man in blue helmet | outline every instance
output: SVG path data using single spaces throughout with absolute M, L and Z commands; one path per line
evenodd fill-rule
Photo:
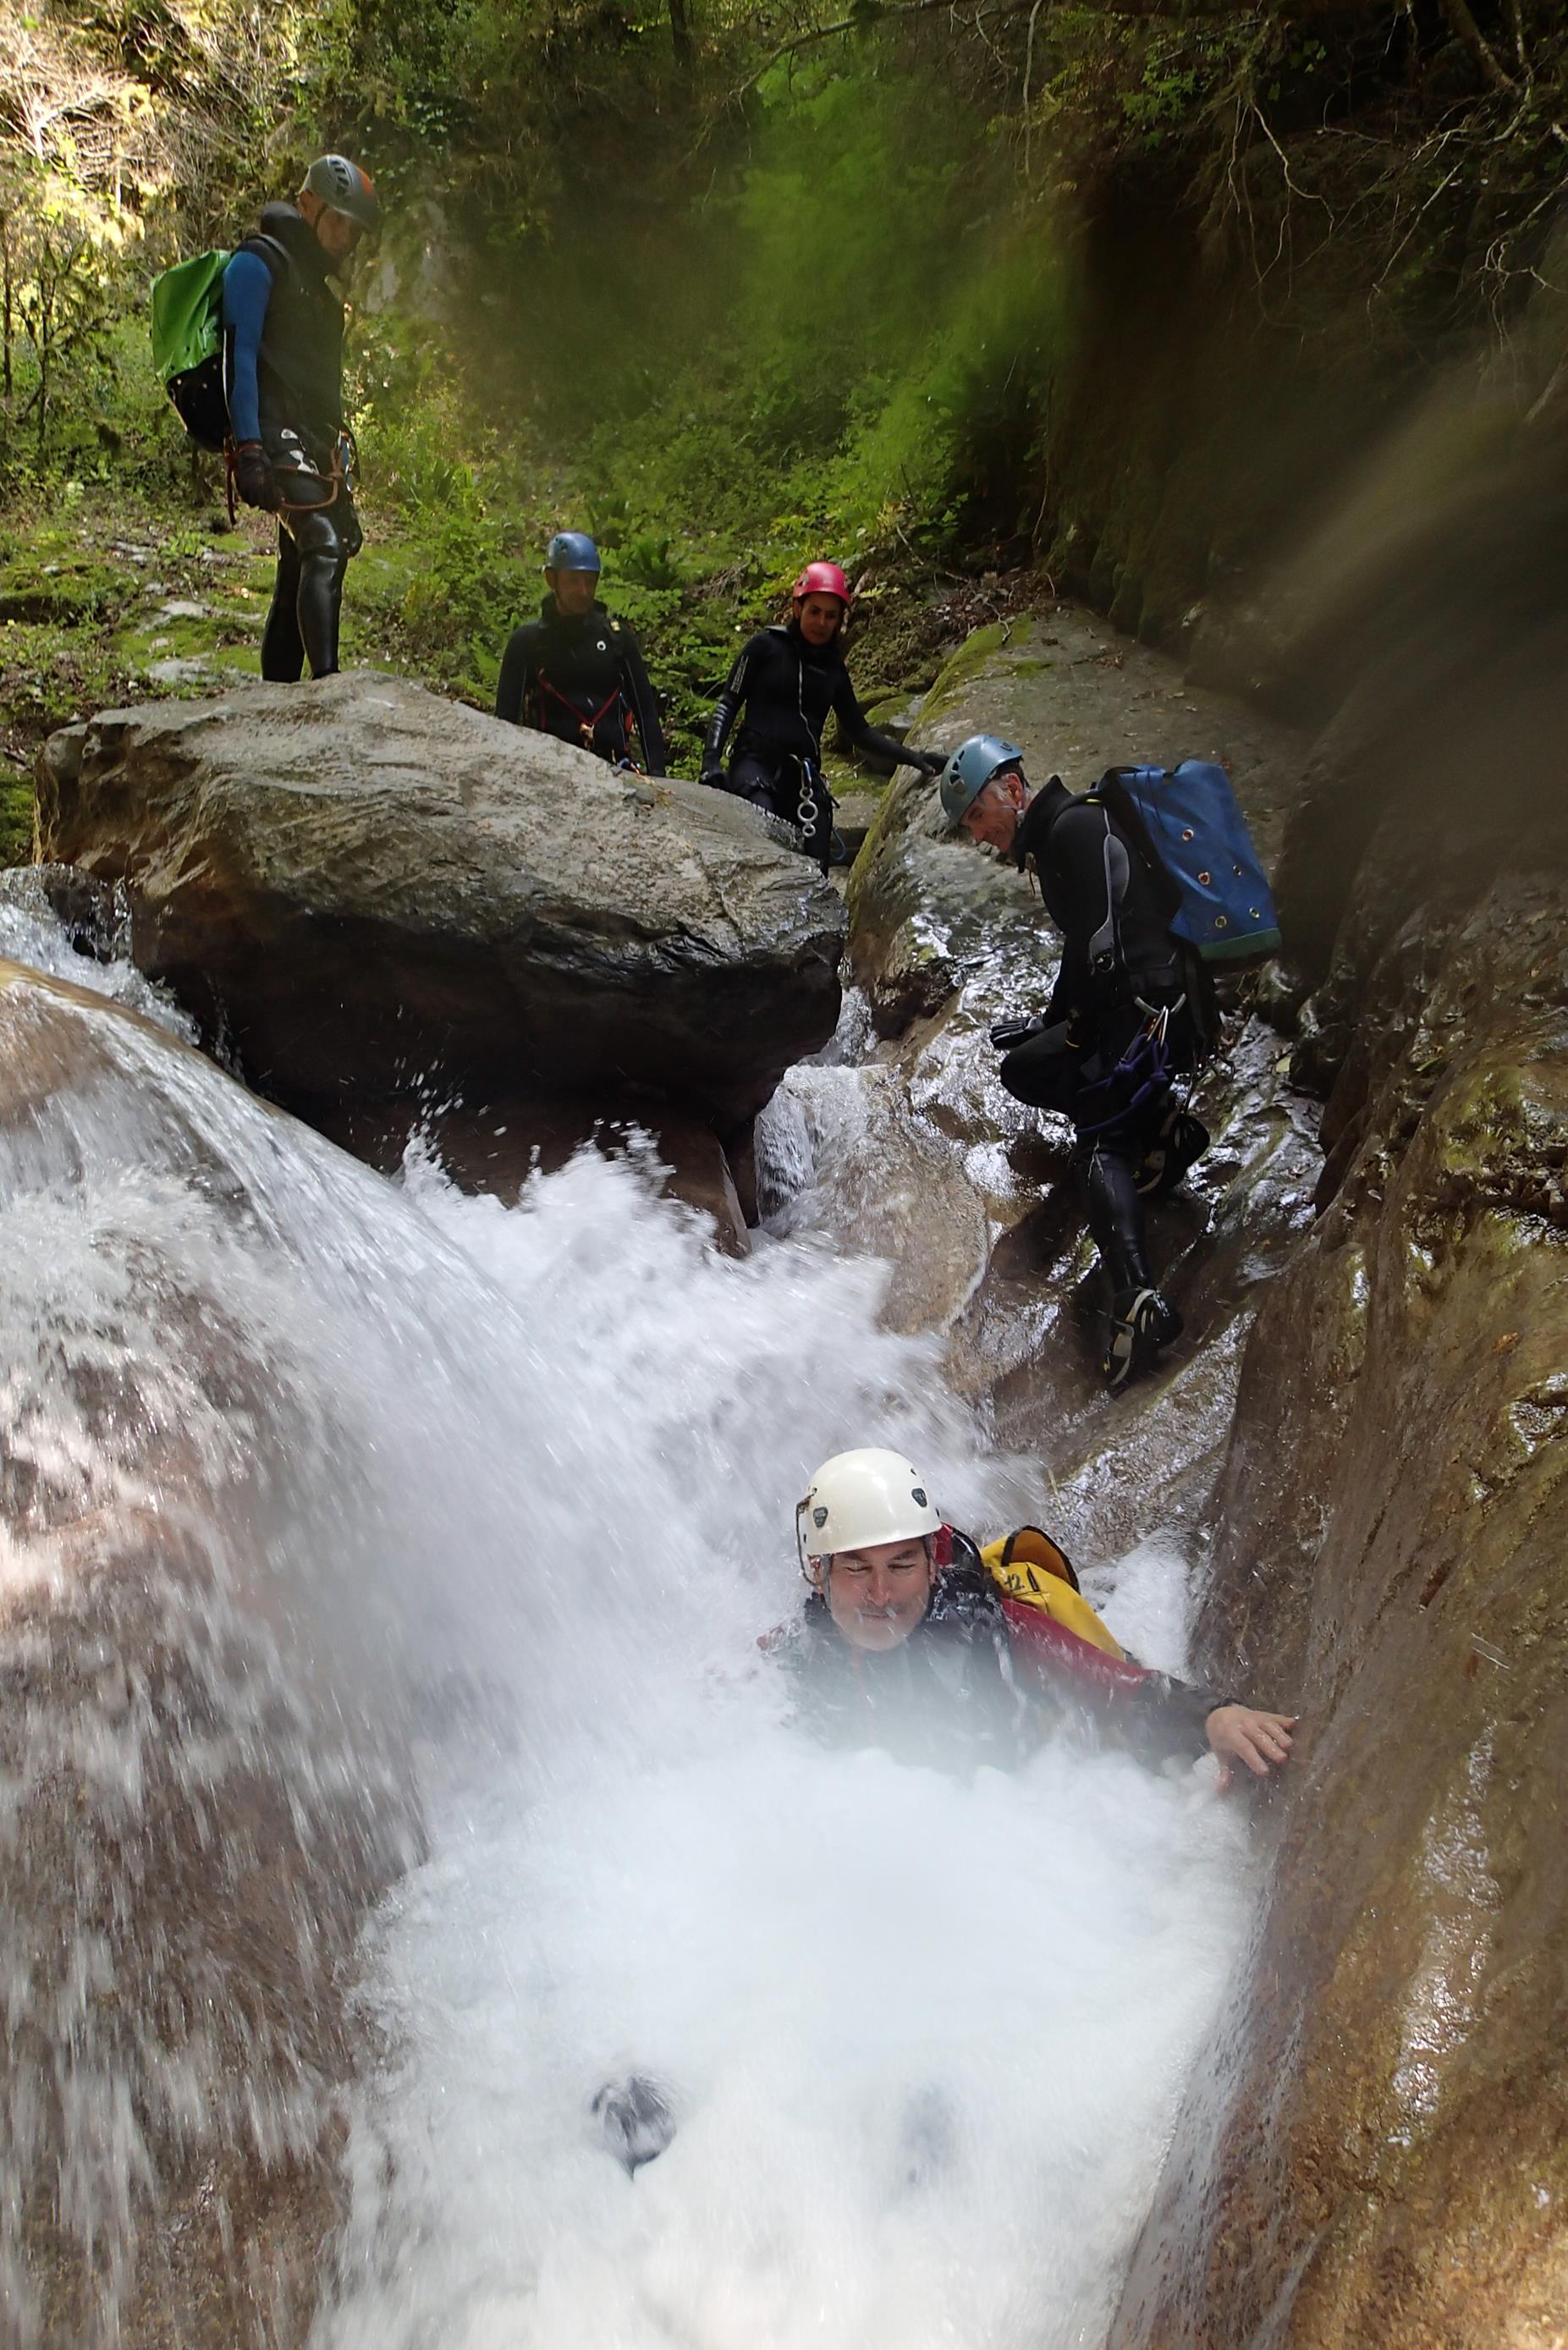
M 363 542 L 352 495 L 351 442 L 346 432 L 342 390 L 343 301 L 328 280 L 344 275 L 360 241 L 379 229 L 379 203 L 369 174 L 345 156 L 328 153 L 311 164 L 295 203 L 265 205 L 256 233 L 240 244 L 223 276 L 224 365 L 236 489 L 246 504 L 278 515 L 278 567 L 262 647 L 262 674 L 270 681 L 295 681 L 307 663 L 314 678 L 337 671 L 342 592 L 347 564 Z
M 1112 1288 L 1110 1327 L 1101 1369 L 1113 1393 L 1147 1367 L 1183 1328 L 1180 1316 L 1157 1285 L 1148 1263 L 1144 1201 L 1174 1191 L 1209 1144 L 1208 1131 L 1180 1104 L 1172 1080 L 1210 1050 L 1217 1024 L 1212 989 L 1201 964 L 1170 934 L 1157 883 L 1137 844 L 1094 794 L 1075 796 L 1056 775 L 1036 793 L 1026 783 L 1020 747 L 993 736 L 977 734 L 952 753 L 942 772 L 940 798 L 950 827 L 1034 870 L 1044 902 L 1064 941 L 1060 973 L 1044 1015 L 1002 1024 L 992 1035 L 1003 1051 L 1001 1081 L 1020 1100 L 1067 1115 L 1077 1128 L 1073 1163 L 1092 1233 Z
M 563 530 L 550 538 L 544 567 L 547 590 L 537 619 L 515 629 L 505 648 L 497 687 L 496 715 L 586 748 L 613 764 L 631 763 L 650 775 L 666 773 L 667 752 L 654 695 L 635 635 L 627 623 L 610 617 L 597 598 L 601 567 L 596 543 L 585 534 Z M 634 757 L 630 737 L 635 728 L 640 755 Z

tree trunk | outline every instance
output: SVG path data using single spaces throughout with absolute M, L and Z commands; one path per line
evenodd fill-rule
M 38 276 L 38 327 L 36 343 L 39 370 L 37 391 L 37 449 L 40 466 L 44 464 L 47 455 L 49 402 L 49 386 L 53 321 L 53 288 L 47 276 L 47 261 L 40 259 Z
M 669 15 L 673 55 L 677 64 L 683 72 L 691 73 L 694 60 L 694 47 L 688 0 L 668 0 Z
M 14 293 L 10 236 L 10 214 L 0 213 L 0 386 L 8 412 L 14 391 Z

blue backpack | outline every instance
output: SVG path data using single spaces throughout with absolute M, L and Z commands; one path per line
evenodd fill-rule
M 1215 763 L 1187 759 L 1169 770 L 1148 765 L 1109 769 L 1087 796 L 1102 803 L 1143 850 L 1157 879 L 1163 882 L 1168 926 L 1208 964 L 1230 964 L 1265 959 L 1278 951 L 1282 942 L 1272 891 L 1225 770 Z

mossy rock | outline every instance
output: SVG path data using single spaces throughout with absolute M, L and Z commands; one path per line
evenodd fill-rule
M 921 727 L 926 727 L 1003 649 L 1009 639 L 1009 623 L 1000 621 L 973 631 L 942 667 L 930 689 L 921 711 Z
M 123 608 L 139 591 L 140 582 L 132 574 L 83 556 L 41 565 L 35 556 L 22 556 L 0 566 L 0 620 L 79 627 Z
M 34 789 L 30 779 L 18 778 L 15 780 L 0 779 L 0 868 L 31 863 L 33 854 L 34 812 Z

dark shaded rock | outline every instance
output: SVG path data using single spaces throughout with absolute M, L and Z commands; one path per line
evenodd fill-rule
M 477 1112 L 434 1105 L 419 1119 L 418 1135 L 437 1155 L 444 1170 L 462 1191 L 493 1195 L 514 1205 L 533 1172 L 556 1170 L 578 1149 L 591 1145 L 612 1156 L 647 1152 L 665 1191 L 709 1218 L 721 1252 L 737 1259 L 750 1253 L 748 1226 L 757 1222 L 749 1136 L 743 1129 L 730 1139 L 728 1150 L 710 1128 L 667 1112 L 618 1124 L 593 1103 L 564 1097 L 550 1099 L 534 1097 Z M 330 1139 L 383 1173 L 394 1174 L 403 1162 L 410 1138 L 408 1117 L 360 1110 L 351 1104 L 321 1123 Z
M 127 885 L 138 964 L 168 983 L 268 1096 L 320 1122 L 350 1088 L 357 1106 L 408 1104 L 431 1086 L 475 1108 L 531 1096 L 587 1095 L 612 1117 L 657 1104 L 723 1131 L 744 1123 L 768 1097 L 786 1066 L 826 1040 L 836 1018 L 843 919 L 836 897 L 805 861 L 769 842 L 744 807 L 723 795 L 674 781 L 634 788 L 586 754 L 383 676 L 363 674 L 104 714 L 48 744 L 38 768 L 42 853 Z
M 26 868 L 26 885 L 55 916 L 78 951 L 104 962 L 123 950 L 121 910 L 116 905 L 114 887 L 67 864 L 47 864 Z

